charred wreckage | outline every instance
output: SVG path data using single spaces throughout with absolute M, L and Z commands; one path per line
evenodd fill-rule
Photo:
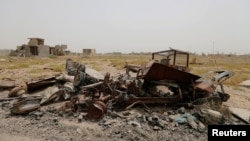
M 69 111 L 74 112 L 82 112 L 86 113 L 86 117 L 93 119 L 102 119 L 108 110 L 121 109 L 129 109 L 135 105 L 142 104 L 146 109 L 150 105 L 154 104 L 177 105 L 183 105 L 191 107 L 200 99 L 204 99 L 214 101 L 219 105 L 230 98 L 230 95 L 225 92 L 223 88 L 223 82 L 235 74 L 231 71 L 214 71 L 211 78 L 206 78 L 190 73 L 189 64 L 189 53 L 173 49 L 152 53 L 152 58 L 146 66 L 127 64 L 125 66 L 127 72 L 114 77 L 107 72 L 104 76 L 93 69 L 88 68 L 83 64 L 76 62 L 71 59 L 67 59 L 65 67 L 67 74 L 63 74 L 59 76 L 55 76 L 36 81 L 29 82 L 25 82 L 16 86 L 10 91 L 8 99 L 15 99 L 11 111 L 12 114 L 26 114 L 36 110 L 43 106 L 60 100 L 66 103 L 54 112 L 65 112 Z M 47 89 L 39 93 L 26 95 L 42 88 L 46 88 Z

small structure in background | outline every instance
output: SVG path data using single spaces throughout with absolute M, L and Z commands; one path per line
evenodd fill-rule
M 0 56 L 2 56 L 9 55 L 11 51 L 10 49 L 0 49 Z
M 91 56 L 96 55 L 96 49 L 83 49 L 83 55 L 86 56 Z
M 51 46 L 45 45 L 44 39 L 40 38 L 28 38 L 29 40 L 28 44 L 24 44 L 20 46 L 17 46 L 17 49 L 15 51 L 11 51 L 10 54 L 10 56 L 21 56 L 28 57 L 33 56 L 46 57 L 50 57 L 48 56 L 53 55 L 60 56 L 65 55 L 65 50 L 67 49 L 67 45 L 61 45 Z

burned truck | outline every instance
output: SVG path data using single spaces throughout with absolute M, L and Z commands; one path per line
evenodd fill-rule
M 135 101 L 140 100 L 145 103 L 165 103 L 167 104 L 192 101 L 196 99 L 201 98 L 212 96 L 215 96 L 219 98 L 223 101 L 227 101 L 229 99 L 230 95 L 224 92 L 223 86 L 222 82 L 234 75 L 233 71 L 219 71 L 213 72 L 214 74 L 213 78 L 206 79 L 194 74 L 190 73 L 189 62 L 189 54 L 190 53 L 173 49 L 163 51 L 153 52 L 151 61 L 145 67 L 137 66 L 133 66 L 127 65 L 127 70 L 137 70 L 136 80 L 142 80 L 143 82 L 142 86 L 137 89 L 141 92 L 136 94 L 137 97 L 134 97 L 128 100 L 130 104 Z M 216 88 L 219 86 L 220 87 L 220 91 Z M 139 95 L 145 95 L 142 97 Z

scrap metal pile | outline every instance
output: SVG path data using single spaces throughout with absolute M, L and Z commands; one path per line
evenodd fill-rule
M 109 72 L 104 75 L 90 68 L 88 68 L 83 64 L 76 62 L 71 59 L 66 59 L 66 68 L 67 74 L 62 74 L 58 76 L 54 76 L 49 78 L 44 78 L 38 81 L 34 81 L 20 84 L 11 90 L 9 94 L 9 99 L 16 99 L 11 108 L 11 113 L 16 114 L 25 114 L 38 109 L 43 106 L 59 101 L 65 101 L 65 104 L 56 110 L 55 112 L 85 112 L 90 119 L 102 119 L 109 109 L 128 109 L 136 105 L 140 104 L 147 108 L 150 105 L 154 104 L 177 105 L 186 104 L 190 106 L 191 103 L 203 98 L 209 98 L 219 101 L 220 104 L 230 98 L 230 95 L 225 92 L 223 88 L 223 82 L 235 74 L 231 71 L 215 71 L 213 76 L 205 79 L 197 75 L 190 73 L 189 64 L 189 53 L 172 49 L 164 51 L 156 52 L 152 53 L 152 60 L 145 66 L 125 64 L 126 73 L 115 76 L 111 76 Z M 46 89 L 41 91 L 36 90 Z

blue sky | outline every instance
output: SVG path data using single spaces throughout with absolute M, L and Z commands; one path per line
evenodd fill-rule
M 245 54 L 250 53 L 250 0 L 17 0 L 0 0 L 0 16 L 1 20 L 0 25 L 0 49 L 16 49 L 16 46 L 27 43 L 29 37 L 37 37 L 45 39 L 45 44 L 53 46 L 59 44 L 68 44 L 68 50 L 81 53 L 83 48 L 95 48 L 97 53 L 118 52 L 128 53 L 133 52 L 149 52 L 165 50 L 171 47 L 176 49 L 198 53 L 228 53 Z

